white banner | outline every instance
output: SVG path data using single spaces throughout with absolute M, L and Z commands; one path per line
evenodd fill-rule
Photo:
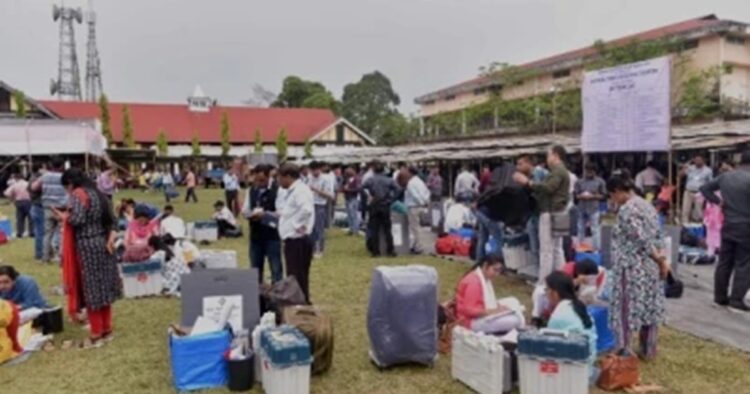
M 666 57 L 654 59 L 586 73 L 582 89 L 583 111 L 583 120 L 582 149 L 583 153 L 604 152 L 670 151 L 670 132 L 671 122 L 670 99 L 670 59 Z

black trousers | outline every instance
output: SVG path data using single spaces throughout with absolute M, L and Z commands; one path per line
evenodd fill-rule
M 370 216 L 368 224 L 367 239 L 367 247 L 369 252 L 374 256 L 378 256 L 381 254 L 380 245 L 380 237 L 381 231 L 385 234 L 386 240 L 386 253 L 390 255 L 395 254 L 392 232 L 392 228 L 390 212 L 390 207 L 387 208 L 370 210 Z
M 190 202 L 188 201 L 192 198 L 194 202 L 198 203 L 197 195 L 196 197 L 195 191 L 193 187 L 188 187 L 186 192 L 185 201 L 186 202 Z
M 309 273 L 313 255 L 313 240 L 308 236 L 298 238 L 292 238 L 284 240 L 283 250 L 286 267 L 286 272 L 288 276 L 294 276 L 302 290 L 308 303 L 311 303 L 309 288 Z
M 238 206 L 237 208 L 238 191 L 236 190 L 225 190 L 225 195 L 226 205 L 229 209 L 231 211 L 236 215 Z
M 223 220 L 217 220 L 218 233 L 219 237 L 229 237 L 229 236 L 233 237 L 237 231 L 237 227 L 233 225 L 227 221 L 222 219 Z
M 725 224 L 722 230 L 722 234 L 721 245 L 719 253 L 719 262 L 716 267 L 715 274 L 715 286 L 714 290 L 716 302 L 724 302 L 729 301 L 733 303 L 742 303 L 745 296 L 750 288 L 750 234 L 746 228 L 737 229 L 739 226 L 729 224 Z M 730 280 L 734 274 L 730 295 L 728 296 Z

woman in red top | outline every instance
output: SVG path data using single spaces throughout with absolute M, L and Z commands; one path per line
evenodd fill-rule
M 494 334 L 507 332 L 523 326 L 524 322 L 523 316 L 520 311 L 520 305 L 516 299 L 509 303 L 499 302 L 495 296 L 492 280 L 502 274 L 503 262 L 500 258 L 493 256 L 488 256 L 468 272 L 459 282 L 456 294 L 456 316 L 459 324 L 474 331 Z M 516 304 L 511 308 L 509 304 Z

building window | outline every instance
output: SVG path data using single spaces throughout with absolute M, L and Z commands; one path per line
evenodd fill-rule
M 445 101 L 450 101 L 455 100 L 456 96 L 455 94 L 450 94 L 452 95 L 449 95 L 445 97 Z
M 433 105 L 435 104 L 435 100 L 428 100 L 424 102 L 424 105 Z
M 741 45 L 745 46 L 746 40 L 744 37 L 732 36 L 727 36 L 726 41 L 727 39 L 727 43 L 737 45 Z
M 695 39 L 691 40 L 687 40 L 682 43 L 682 50 L 689 50 L 697 48 L 699 45 L 699 40 Z
M 490 92 L 494 94 L 498 94 L 502 91 L 503 87 L 501 84 L 494 84 L 489 87 Z
M 553 72 L 553 78 L 556 79 L 564 78 L 569 77 L 571 73 L 570 69 L 563 69 L 565 70 L 560 70 Z
M 478 88 L 474 90 L 474 94 L 477 95 L 485 95 L 483 94 L 487 93 L 487 88 L 483 87 L 482 88 Z

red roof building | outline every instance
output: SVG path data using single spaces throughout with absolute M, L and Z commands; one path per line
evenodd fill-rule
M 309 140 L 317 144 L 356 145 L 371 145 L 375 142 L 366 134 L 344 119 L 338 118 L 332 111 L 325 109 L 258 108 L 234 106 L 213 106 L 210 102 L 203 105 L 195 105 L 192 98 L 186 104 L 109 103 L 113 140 L 122 143 L 123 112 L 126 105 L 129 111 L 135 142 L 143 146 L 155 145 L 159 132 L 164 131 L 170 144 L 189 144 L 196 134 L 203 145 L 221 144 L 221 122 L 224 112 L 229 118 L 231 143 L 235 145 L 254 144 L 256 131 L 260 131 L 264 144 L 274 144 L 280 130 L 285 129 L 287 134 L 287 140 L 290 145 L 302 145 Z M 100 119 L 100 109 L 95 102 L 40 101 L 41 105 L 55 115 L 63 119 Z

